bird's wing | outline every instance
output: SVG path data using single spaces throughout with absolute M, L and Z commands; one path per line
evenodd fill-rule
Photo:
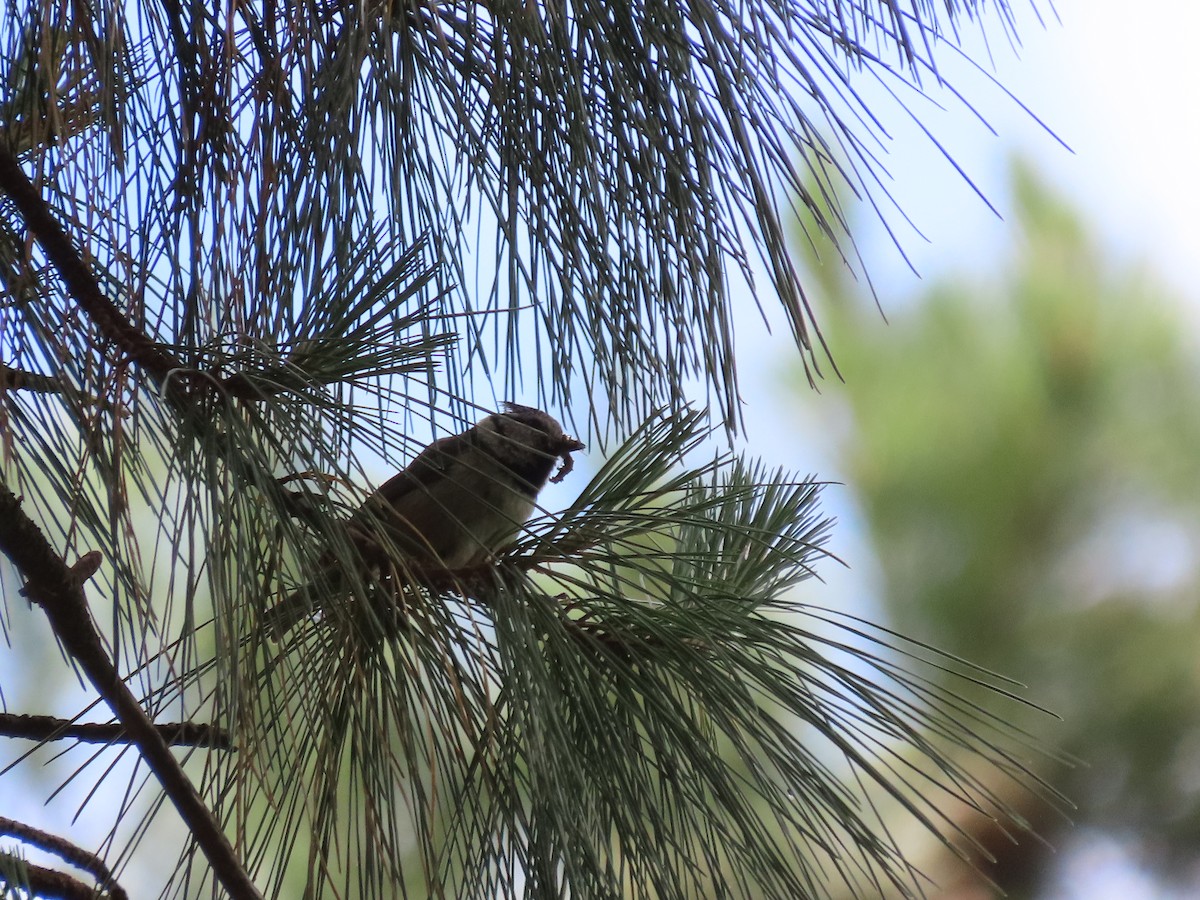
M 471 444 L 462 434 L 439 439 L 424 448 L 410 464 L 379 487 L 364 503 L 364 507 L 371 505 L 377 513 L 384 505 L 393 507 L 402 503 L 407 496 L 416 491 L 424 493 L 445 476 L 455 459 L 468 450 Z

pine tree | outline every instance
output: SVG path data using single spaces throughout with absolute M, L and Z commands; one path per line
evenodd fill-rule
M 831 199 L 845 182 L 867 195 L 878 175 L 871 112 L 846 73 L 857 69 L 919 85 L 937 75 L 934 47 L 953 47 L 977 4 L 807 3 L 523 3 L 73 4 L 12 0 L 0 22 L 0 280 L 3 284 L 0 548 L 16 568 L 5 584 L 6 617 L 28 599 L 52 626 L 37 639 L 44 664 L 52 638 L 97 701 L 67 720 L 3 716 L 4 732 L 61 748 L 112 800 L 113 836 L 93 855 L 28 824 L 4 823 L 21 845 L 63 854 L 113 897 L 130 859 L 161 846 L 150 826 L 177 815 L 189 832 L 165 895 L 795 897 L 848 885 L 857 893 L 919 893 L 923 882 L 883 823 L 880 803 L 898 803 L 919 823 L 942 834 L 939 802 L 948 795 L 1003 817 L 1004 806 L 976 766 L 1027 779 L 1005 720 L 1004 686 L 985 708 L 920 673 L 929 664 L 995 683 L 987 674 L 830 609 L 800 608 L 788 591 L 829 561 L 819 484 L 719 448 L 740 427 L 732 286 L 762 266 L 811 378 L 829 365 L 786 244 L 787 212 L 806 206 L 820 231 L 839 233 L 842 217 Z M 433 437 L 457 431 L 505 398 L 537 403 L 585 432 L 593 453 L 566 510 L 542 510 L 493 565 L 413 579 L 396 560 L 365 568 L 342 523 L 384 467 L 399 468 Z M 278 642 L 265 629 L 267 610 L 331 559 L 352 576 L 345 591 Z M 84 881 L 11 854 L 0 868 L 6 883 L 88 895 Z M 138 802 L 145 771 L 110 767 L 132 749 L 163 795 Z M 1014 26 L 1003 3 L 991 18 Z

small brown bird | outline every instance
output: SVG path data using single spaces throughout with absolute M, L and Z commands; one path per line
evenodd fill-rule
M 346 522 L 348 531 L 356 545 L 395 546 L 405 560 L 425 568 L 460 569 L 484 563 L 515 536 L 534 510 L 538 494 L 548 481 L 560 481 L 572 468 L 570 453 L 585 446 L 564 432 L 557 420 L 539 409 L 508 403 L 502 412 L 490 415 L 463 433 L 437 440 L 424 449 L 406 468 L 381 485 Z M 313 595 L 337 593 L 337 579 L 328 574 L 294 592 L 267 614 L 269 627 L 278 638 L 328 598 Z M 552 479 L 551 474 L 560 459 L 563 467 Z

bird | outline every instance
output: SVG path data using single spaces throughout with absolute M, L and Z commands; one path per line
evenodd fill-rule
M 571 452 L 585 449 L 585 444 L 565 433 L 559 422 L 541 409 L 505 402 L 501 412 L 489 415 L 462 433 L 438 439 L 423 449 L 405 468 L 381 485 L 344 523 L 352 545 L 372 558 L 389 552 L 405 567 L 429 570 L 460 570 L 487 562 L 516 536 L 535 508 L 537 495 L 548 482 L 560 482 L 573 468 Z M 331 595 L 346 591 L 345 579 L 336 572 L 345 562 L 328 551 L 319 559 L 320 574 L 267 612 L 267 627 L 278 640 Z M 551 475 L 560 460 L 562 464 L 557 474 Z

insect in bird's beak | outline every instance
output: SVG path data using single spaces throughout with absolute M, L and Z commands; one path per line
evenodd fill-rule
M 568 435 L 564 434 L 560 452 L 562 463 L 556 473 L 549 479 L 550 483 L 560 483 L 573 469 L 574 462 L 570 452 L 585 449 L 585 445 L 580 441 Z

